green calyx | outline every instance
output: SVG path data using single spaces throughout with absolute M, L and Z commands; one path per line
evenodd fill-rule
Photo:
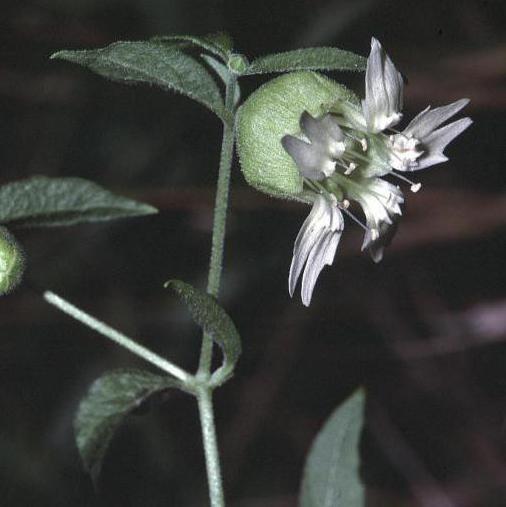
M 301 114 L 307 110 L 313 117 L 318 117 L 331 111 L 336 112 L 340 110 L 339 104 L 344 103 L 358 104 L 358 98 L 345 87 L 322 75 L 314 72 L 295 72 L 273 79 L 253 92 L 238 111 L 237 132 L 237 145 L 242 170 L 246 180 L 253 187 L 272 196 L 305 201 L 303 190 L 303 180 L 295 163 L 281 145 L 281 140 L 286 134 L 295 135 L 300 133 L 299 123 Z
M 0 295 L 4 295 L 12 291 L 20 283 L 24 270 L 25 264 L 23 250 L 14 237 L 5 227 L 0 226 Z

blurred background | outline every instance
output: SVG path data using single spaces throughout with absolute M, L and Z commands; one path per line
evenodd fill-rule
M 72 420 L 79 401 L 95 378 L 112 368 L 141 366 L 136 358 L 47 305 L 40 296 L 48 288 L 190 370 L 197 366 L 199 334 L 181 305 L 161 287 L 168 278 L 179 278 L 205 288 L 221 131 L 219 121 L 195 102 L 148 87 L 128 87 L 108 82 L 78 67 L 47 59 L 55 50 L 99 47 L 117 40 L 144 39 L 156 34 L 204 34 L 224 29 L 234 37 L 237 49 L 250 57 L 304 46 L 335 45 L 367 56 L 371 35 L 378 37 L 407 79 L 405 106 L 408 118 L 429 104 L 436 106 L 468 96 L 474 125 L 449 147 L 450 162 L 420 173 L 422 191 L 408 195 L 405 216 L 383 262 L 376 266 L 360 251 L 361 230 L 349 223 L 333 266 L 322 273 L 309 310 L 287 295 L 287 277 L 293 242 L 308 209 L 268 198 L 247 187 L 235 163 L 222 301 L 242 333 L 244 351 L 235 377 L 216 393 L 216 407 L 227 495 L 231 507 L 295 507 L 305 454 L 326 417 L 358 384 L 368 386 L 367 427 L 362 443 L 363 471 L 371 507 L 498 507 L 506 505 L 506 323 L 505 250 L 506 206 L 504 152 L 506 129 L 506 3 L 502 0 L 267 0 L 39 0 L 25 1 L 3 0 L 0 21 L 0 183 L 33 175 L 80 176 L 160 208 L 159 216 L 59 229 L 14 231 L 27 251 L 28 269 L 23 287 L 0 301 L 0 497 L 2 506 L 207 506 L 205 474 L 195 400 L 176 393 L 131 417 L 114 440 L 96 486 L 84 472 L 74 444 Z M 363 76 L 334 75 L 361 93 Z M 267 78 L 247 78 L 242 83 L 244 97 Z

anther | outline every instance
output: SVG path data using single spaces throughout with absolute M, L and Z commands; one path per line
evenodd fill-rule
M 392 175 L 405 182 L 409 184 L 410 184 L 410 190 L 414 193 L 418 192 L 420 189 L 422 185 L 420 182 L 416 183 L 404 176 L 394 172 L 392 172 Z
M 357 164 L 353 162 L 352 161 L 346 169 L 344 173 L 345 175 L 349 175 L 350 174 L 357 168 Z

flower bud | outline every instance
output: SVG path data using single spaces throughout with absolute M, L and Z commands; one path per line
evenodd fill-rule
M 0 295 L 4 295 L 12 291 L 20 283 L 24 270 L 25 264 L 23 250 L 14 237 L 6 228 L 0 226 Z
M 238 54 L 234 54 L 229 57 L 228 63 L 228 67 L 234 74 L 240 75 L 246 71 L 249 65 L 248 59 L 242 55 Z
M 285 74 L 268 82 L 253 92 L 238 111 L 237 140 L 239 156 L 243 173 L 248 183 L 259 190 L 273 196 L 299 200 L 304 200 L 302 193 L 303 187 L 303 179 L 294 161 L 280 143 L 284 135 L 298 135 L 301 130 L 299 123 L 304 110 L 314 117 L 319 117 L 331 111 L 340 111 L 340 103 L 349 102 L 357 105 L 358 101 L 355 95 L 343 86 L 319 74 L 312 72 L 296 72 Z

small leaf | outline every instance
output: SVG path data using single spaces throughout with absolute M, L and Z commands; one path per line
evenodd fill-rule
M 306 462 L 301 492 L 300 507 L 361 507 L 365 505 L 364 489 L 359 477 L 359 442 L 363 424 L 365 397 L 363 389 L 359 389 L 339 407 L 333 413 L 317 436 L 310 451 Z
M 245 75 L 306 70 L 321 70 L 360 71 L 365 70 L 367 61 L 364 57 L 355 54 L 351 52 L 329 47 L 319 47 L 317 48 L 307 48 L 269 55 L 255 59 L 244 73 Z
M 39 176 L 6 184 L 0 187 L 0 223 L 8 223 L 15 226 L 48 226 L 69 225 L 86 222 L 103 221 L 118 218 L 138 216 L 152 214 L 157 212 L 156 208 L 114 194 L 94 183 L 80 178 L 52 178 Z
M 148 42 L 118 42 L 101 49 L 70 51 L 61 51 L 54 54 L 50 58 L 65 60 L 82 65 L 107 78 L 124 83 L 147 83 L 156 85 L 164 89 L 179 92 L 203 104 L 220 117 L 225 122 L 231 122 L 230 115 L 225 109 L 218 86 L 203 65 L 194 58 L 175 47 L 165 44 L 146 41 Z
M 77 446 L 87 471 L 94 474 L 99 472 L 104 455 L 115 432 L 128 414 L 138 407 L 151 396 L 161 391 L 178 386 L 178 382 L 169 377 L 164 377 L 140 370 L 117 370 L 105 374 L 94 382 L 86 396 L 81 402 L 74 423 Z
M 215 58 L 209 55 L 202 54 L 201 56 L 206 62 L 216 73 L 219 77 L 224 83 L 226 85 L 228 84 L 230 76 L 230 71 L 227 66 L 222 63 Z M 237 105 L 240 101 L 241 97 L 241 93 L 239 83 L 236 83 L 235 88 L 234 105 Z
M 233 49 L 233 41 L 229 35 L 220 31 L 219 33 L 211 34 L 203 36 L 180 35 L 164 36 L 158 36 L 151 39 L 155 42 L 173 43 L 184 42 L 189 43 L 202 48 L 220 57 L 226 62 Z
M 171 280 L 165 283 L 165 287 L 171 288 L 181 299 L 186 304 L 193 319 L 205 332 L 209 334 L 222 350 L 224 355 L 224 360 L 223 364 L 213 375 L 215 378 L 224 379 L 228 377 L 233 371 L 241 352 L 241 346 L 240 337 L 235 325 L 229 316 L 213 297 L 179 280 Z

